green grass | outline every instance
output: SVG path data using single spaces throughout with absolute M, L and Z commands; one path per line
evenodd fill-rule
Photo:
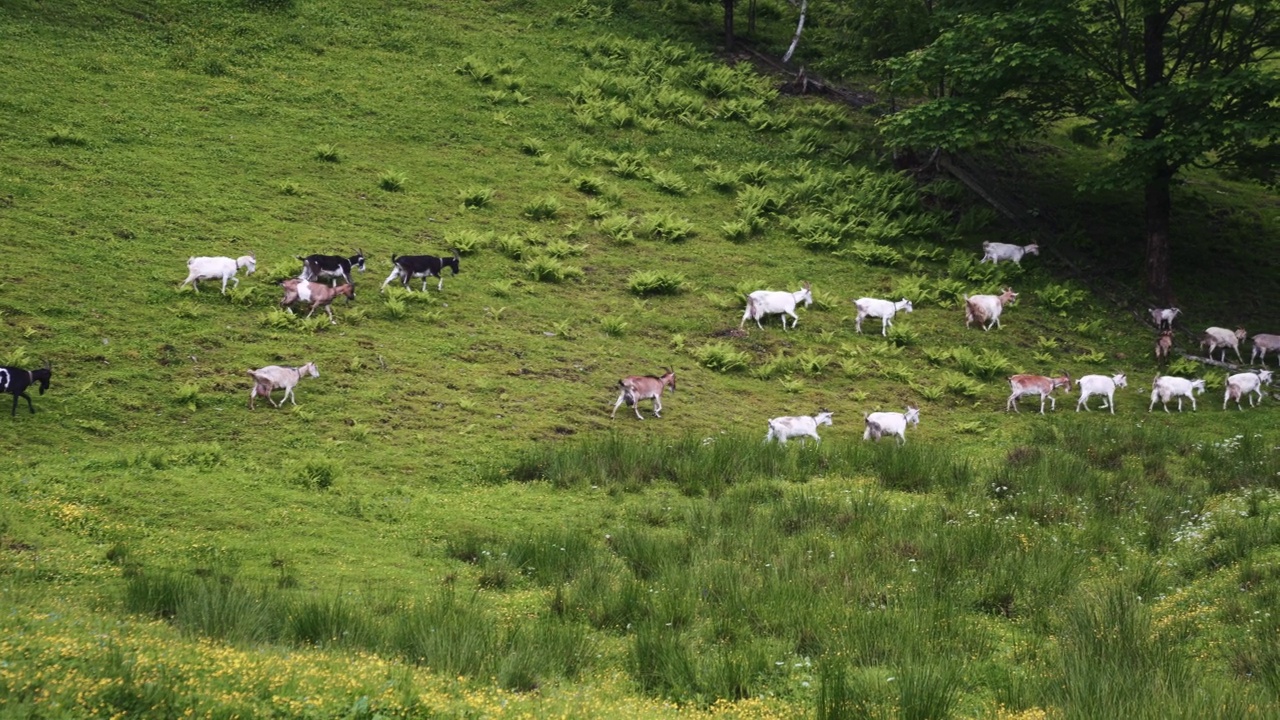
M 1046 254 L 1017 269 L 976 264 L 981 239 L 1015 237 L 954 183 L 919 185 L 884 161 L 866 113 L 775 93 L 771 82 L 713 56 L 717 7 L 542 3 L 483 6 L 300 2 L 18 2 L 0 20 L 9 55 L 0 70 L 0 231 L 16 261 L 0 270 L 4 364 L 54 366 L 53 384 L 0 438 L 0 702 L 13 717 L 130 715 L 409 717 L 483 715 L 501 705 L 531 716 L 620 717 L 732 714 L 742 717 L 1199 716 L 1274 714 L 1280 680 L 1273 613 L 1280 591 L 1273 401 L 1247 412 L 1147 415 L 1151 333 Z M 1257 325 L 1279 297 L 1257 250 L 1274 227 L 1274 196 L 1210 176 L 1184 188 L 1183 215 L 1209 249 L 1229 237 L 1228 263 L 1182 248 L 1177 262 L 1207 268 L 1210 281 L 1179 280 L 1207 322 L 1228 313 L 1227 288 L 1252 288 L 1239 319 Z M 1117 414 L 1059 412 L 1005 416 L 1006 374 L 1128 371 Z M 298 274 L 297 254 L 354 252 L 369 257 L 355 302 L 337 302 L 338 326 L 280 312 L 277 282 Z M 793 289 L 808 280 L 818 300 L 795 329 L 739 327 L 743 291 Z M 444 291 L 375 293 L 393 254 L 449 254 L 464 256 Z M 297 387 L 298 405 L 247 411 L 248 368 L 311 361 L 322 373 Z M 680 392 L 665 394 L 663 418 L 607 417 L 621 376 L 677 370 Z M 177 292 L 189 256 L 254 254 L 259 268 L 229 294 Z M 822 445 L 763 445 L 766 418 L 833 409 Z M 1101 196 L 1084 197 L 1078 251 L 1129 231 L 1133 213 Z M 964 329 L 959 297 L 1007 284 L 1022 294 L 991 333 Z M 861 443 L 862 413 L 910 404 L 924 406 L 906 445 Z M 890 338 L 853 334 L 851 297 L 911 297 Z M 1026 183 L 1052 188 L 1079 159 L 1074 148 Z M 788 41 L 784 18 L 761 17 L 762 43 Z M 1077 207 L 1061 190 L 1045 208 Z

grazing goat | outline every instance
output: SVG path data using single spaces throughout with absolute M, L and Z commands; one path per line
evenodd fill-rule
M 832 426 L 832 411 L 820 410 L 815 416 L 789 416 L 779 417 L 768 420 L 768 434 L 763 442 L 767 443 L 772 440 L 776 440 L 781 444 L 785 444 L 790 437 L 812 437 L 816 443 L 822 442 L 817 432 L 817 427 L 821 425 Z
M 239 269 L 243 267 L 247 268 L 246 275 L 251 274 L 256 270 L 255 254 L 251 254 L 234 259 L 223 256 L 199 257 L 190 257 L 187 264 L 189 274 L 178 289 L 190 283 L 194 291 L 198 293 L 198 281 L 202 279 L 221 279 L 221 293 L 225 294 L 228 280 L 233 280 L 233 288 L 237 288 L 239 280 L 238 275 Z
M 982 242 L 984 255 L 979 264 L 989 261 L 996 265 L 1002 260 L 1009 260 L 1019 265 L 1024 255 L 1029 254 L 1038 256 L 1039 248 L 1037 244 L 1030 244 L 1025 246 L 996 242 Z
M 908 422 L 919 426 L 919 408 L 914 406 L 908 406 L 905 413 L 887 412 L 875 412 L 864 415 L 864 421 L 865 427 L 863 440 L 872 439 L 878 442 L 880 438 L 886 435 L 898 437 L 900 446 L 905 444 L 905 432 Z
M 336 324 L 331 307 L 331 302 L 339 296 L 346 296 L 349 301 L 355 299 L 354 285 L 347 283 L 332 288 L 323 284 L 300 279 L 290 279 L 282 282 L 285 293 L 280 303 L 280 307 L 287 307 L 296 302 L 310 303 L 310 309 L 306 316 L 309 319 L 316 309 L 323 307 L 329 317 L 331 324 Z
M 246 371 L 255 379 L 255 385 L 251 392 L 249 403 L 249 409 L 254 409 L 257 396 L 263 396 L 275 407 L 281 407 L 287 399 L 297 406 L 294 388 L 303 377 L 320 377 L 314 362 L 309 362 L 299 367 L 285 367 L 273 365 L 254 370 Z M 272 391 L 277 388 L 283 388 L 286 392 L 278 405 L 270 396 Z
M 628 376 L 619 380 L 620 394 L 613 408 L 611 419 L 615 417 L 617 409 L 623 402 L 632 407 L 640 420 L 644 419 L 639 410 L 639 401 L 647 399 L 653 399 L 653 410 L 655 417 L 660 418 L 661 406 L 661 396 L 665 388 L 669 385 L 673 393 L 677 390 L 675 373 L 671 368 L 667 368 L 666 374 L 660 377 L 652 376 Z
M 782 314 L 782 323 L 785 331 L 787 329 L 786 316 L 790 315 L 793 319 L 792 328 L 798 323 L 798 317 L 795 313 L 796 304 L 803 301 L 807 307 L 812 304 L 812 296 L 809 282 L 803 282 L 801 290 L 794 292 L 758 290 L 749 294 L 745 311 L 740 325 L 741 329 L 748 319 L 754 319 L 762 330 L 760 319 L 769 315 Z
M 1280 362 L 1280 335 L 1268 334 L 1258 334 L 1253 336 L 1253 349 L 1250 362 L 1253 363 L 1255 358 L 1258 358 L 1261 364 L 1265 367 L 1265 358 L 1268 352 L 1273 351 L 1277 351 L 1278 362 Z
M 1050 401 L 1052 410 L 1056 410 L 1056 401 L 1052 394 L 1057 387 L 1063 387 L 1069 393 L 1071 389 L 1071 377 L 1065 372 L 1061 377 L 1050 377 L 1035 375 L 1021 374 L 1010 376 L 1009 380 L 1012 392 L 1006 403 L 1006 413 L 1010 408 L 1019 413 L 1018 400 L 1025 395 L 1040 395 L 1040 414 L 1044 414 L 1044 406 L 1046 397 Z
M 452 269 L 452 275 L 456 276 L 459 272 L 460 259 L 459 252 L 455 249 L 451 258 L 427 255 L 413 256 L 402 256 L 392 255 L 393 271 L 384 282 L 380 289 L 381 293 L 392 280 L 399 277 L 404 287 L 409 290 L 410 279 L 416 277 L 422 277 L 422 291 L 425 292 L 427 277 L 439 277 L 438 290 L 442 290 L 443 278 L 442 271 L 446 266 Z
M 1158 362 L 1162 362 L 1167 361 L 1173 340 L 1172 331 L 1166 329 L 1161 332 L 1155 344 L 1155 356 Z
M 304 280 L 317 281 L 326 278 L 335 278 L 334 282 L 336 286 L 338 277 L 348 284 L 353 282 L 351 274 L 353 266 L 362 272 L 366 270 L 365 257 L 361 249 L 357 249 L 356 255 L 349 257 L 330 255 L 314 254 L 303 257 L 294 256 L 303 263 L 303 270 L 299 277 Z
M 1261 386 L 1265 384 L 1270 384 L 1272 380 L 1272 372 L 1265 369 L 1255 374 L 1251 372 L 1232 375 L 1227 379 L 1226 392 L 1224 399 L 1223 410 L 1227 408 L 1228 401 L 1234 399 L 1237 403 L 1238 409 L 1242 409 L 1240 402 L 1241 395 L 1248 395 L 1251 407 L 1256 406 L 1252 395 L 1256 393 L 1259 404 L 1264 396 Z
M 861 298 L 853 302 L 857 306 L 856 331 L 861 334 L 862 321 L 865 317 L 882 318 L 882 336 L 887 335 L 887 327 L 892 326 L 892 319 L 899 310 L 909 313 L 913 311 L 912 303 L 905 298 L 897 302 L 872 298 Z
M 0 367 L 0 393 L 8 393 L 13 395 L 13 401 L 11 417 L 16 417 L 16 411 L 20 397 L 27 400 L 31 414 L 36 413 L 31 399 L 26 390 L 32 385 L 38 382 L 40 386 L 39 392 L 42 396 L 49 388 L 51 376 L 51 363 L 46 361 L 44 367 L 34 370 L 28 370 L 10 366 Z
M 1185 397 L 1191 400 L 1194 412 L 1196 409 L 1195 392 L 1204 393 L 1205 389 L 1205 382 L 1202 378 L 1193 380 L 1174 376 L 1161 376 L 1157 375 L 1153 383 L 1149 412 L 1153 410 L 1155 404 L 1159 399 L 1166 413 L 1168 412 L 1167 402 L 1176 397 L 1178 401 L 1178 411 L 1182 412 L 1182 398 Z
M 1210 359 L 1214 359 L 1213 354 L 1216 349 L 1223 348 L 1222 361 L 1225 362 L 1227 348 L 1233 349 L 1236 353 L 1239 360 L 1243 362 L 1239 349 L 1239 343 L 1247 337 L 1246 329 L 1238 328 L 1233 332 L 1225 328 L 1217 327 L 1209 327 L 1205 331 L 1201 341 L 1201 346 L 1207 346 Z
M 1087 404 L 1088 398 L 1093 395 L 1103 395 L 1106 399 L 1103 409 L 1110 409 L 1111 414 L 1114 414 L 1114 393 L 1117 388 L 1127 387 L 1127 380 L 1124 374 L 1120 373 L 1110 377 L 1099 375 L 1087 375 L 1076 381 L 1080 396 L 1076 408 L 1077 413 L 1083 405 L 1085 411 L 1090 411 Z
M 1167 330 L 1171 329 L 1172 323 L 1181 312 L 1180 308 L 1149 308 L 1149 312 L 1157 328 L 1161 330 Z
M 1005 304 L 1015 301 L 1018 295 L 1006 287 L 1000 295 L 986 295 L 964 296 L 966 312 L 966 328 L 970 327 L 971 323 L 976 319 L 986 332 L 994 324 L 997 328 L 1001 328 L 999 319 Z

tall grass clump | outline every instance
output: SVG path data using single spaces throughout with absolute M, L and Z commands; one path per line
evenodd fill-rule
M 561 261 L 548 255 L 539 255 L 524 262 L 523 267 L 526 274 L 535 281 L 558 284 L 571 279 L 579 279 L 584 276 L 584 271 L 580 268 L 562 263 Z
M 88 138 L 82 134 L 68 127 L 60 127 L 54 129 L 46 136 L 46 140 L 50 145 L 57 146 L 65 146 L 86 147 L 89 143 Z
M 407 175 L 393 170 L 387 170 L 380 174 L 378 178 L 378 184 L 380 188 L 388 192 L 403 192 L 407 183 Z
M 337 146 L 330 144 L 319 144 L 313 150 L 313 156 L 319 161 L 331 163 L 337 163 L 341 161 L 341 156 Z
M 695 233 L 693 224 L 687 220 L 678 217 L 671 213 L 647 213 L 641 220 L 638 227 L 639 234 L 650 239 L 672 242 L 683 242 L 693 237 Z
M 484 187 L 470 187 L 459 192 L 459 198 L 464 208 L 469 209 L 479 209 L 488 206 L 492 200 L 495 193 L 492 188 Z
M 562 208 L 562 204 L 560 200 L 554 196 L 549 196 L 531 201 L 524 206 L 523 210 L 523 214 L 530 219 L 536 221 L 547 220 L 555 218 Z
M 461 600 L 450 590 L 445 590 L 430 598 L 407 608 L 393 616 L 386 641 L 389 649 L 414 662 L 452 675 L 479 676 L 491 671 L 500 645 L 494 617 L 479 606 L 474 596 L 469 600 Z
M 750 356 L 746 353 L 734 349 L 732 345 L 722 341 L 718 341 L 703 345 L 691 351 L 694 358 L 702 365 L 716 372 L 725 373 L 741 371 L 748 368 L 750 361 Z
M 631 293 L 641 296 L 662 295 L 674 295 L 683 292 L 687 280 L 682 274 L 658 270 L 645 270 L 633 273 L 627 278 L 628 288 Z

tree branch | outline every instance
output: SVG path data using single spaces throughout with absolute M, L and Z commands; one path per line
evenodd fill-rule
M 796 49 L 802 33 L 806 17 L 807 9 L 807 0 L 801 0 L 799 21 L 793 38 L 789 48 L 782 58 L 782 63 L 788 63 Z

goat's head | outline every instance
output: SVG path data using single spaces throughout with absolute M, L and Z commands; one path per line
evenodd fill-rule
M 1024 253 L 1038 256 L 1039 252 L 1039 248 L 1038 244 L 1033 244 L 1025 245 L 1023 248 Z
M 676 377 L 673 369 L 668 366 L 666 374 L 661 377 L 660 379 L 664 385 L 669 385 L 673 393 L 676 391 Z
M 1065 392 L 1070 393 L 1072 385 L 1072 380 L 1068 372 L 1063 372 L 1060 377 L 1053 379 L 1054 387 L 1061 387 L 1065 388 Z
M 446 267 L 450 267 L 454 276 L 460 272 L 460 256 L 456 248 L 454 249 L 452 258 L 441 258 L 442 263 L 440 268 Z
M 355 298 L 355 294 L 354 285 L 351 283 L 347 283 L 333 288 L 334 293 L 345 296 L 349 301 L 353 301 Z
M 1000 296 L 998 296 L 999 300 L 1002 305 L 1016 301 L 1018 294 L 1013 291 L 1010 287 L 1004 287 Z
M 1273 375 L 1272 371 L 1266 369 L 1259 371 L 1258 376 L 1260 384 L 1268 384 L 1272 383 Z
M 43 395 L 49 389 L 51 377 L 51 362 L 46 360 L 43 367 L 30 372 L 33 379 L 40 383 L 39 394 Z
M 806 307 L 810 306 L 812 304 L 813 300 L 810 283 L 806 281 L 802 283 L 802 289 L 797 296 L 797 300 L 803 301 Z
M 318 378 L 320 374 L 314 362 L 309 362 L 299 368 L 300 375 L 308 375 L 314 378 Z
M 1203 394 L 1206 388 L 1205 379 L 1195 379 L 1190 382 L 1191 389 L 1199 394 Z
M 905 415 L 905 421 L 919 426 L 919 407 L 908 405 Z
M 1127 379 L 1124 373 L 1119 373 L 1112 376 L 1112 380 L 1116 387 L 1122 388 L 1127 387 Z
M 900 310 L 909 313 L 913 311 L 913 307 L 911 302 L 904 297 L 899 304 L 901 305 Z
M 821 409 L 817 414 L 813 416 L 817 425 L 823 425 L 832 426 L 832 412 L 824 409 Z
M 1247 335 L 1246 329 L 1242 327 L 1238 327 L 1235 331 L 1235 336 L 1240 340 L 1246 339 Z
M 348 259 L 352 266 L 363 272 L 366 270 L 366 259 L 361 249 L 357 248 L 356 255 Z

